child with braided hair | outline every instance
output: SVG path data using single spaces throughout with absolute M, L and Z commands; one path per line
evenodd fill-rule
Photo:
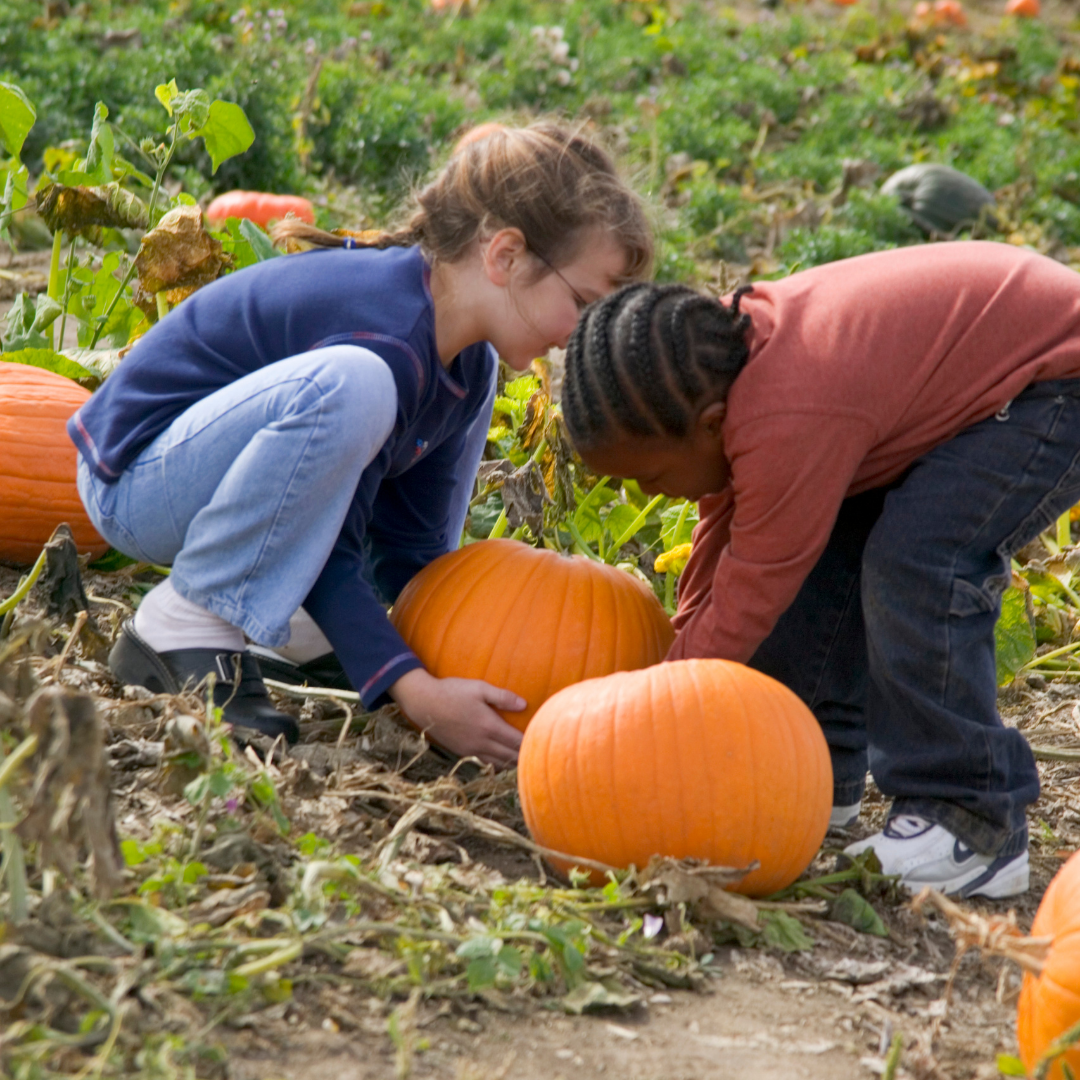
M 642 208 L 606 153 L 579 132 L 543 122 L 522 129 L 494 125 L 461 143 L 442 170 L 416 196 L 403 228 L 371 238 L 335 235 L 294 220 L 283 223 L 279 236 L 312 249 L 259 263 L 207 285 L 155 325 L 68 426 L 79 451 L 79 491 L 100 534 L 132 558 L 172 565 L 171 576 L 148 594 L 109 655 L 112 672 L 123 682 L 171 693 L 216 675 L 215 699 L 232 725 L 295 741 L 296 720 L 275 708 L 245 637 L 265 649 L 284 648 L 302 677 L 318 680 L 337 663 L 369 709 L 393 698 L 413 722 L 449 751 L 501 765 L 514 762 L 521 735 L 494 710 L 524 707 L 517 695 L 481 681 L 432 677 L 393 628 L 384 609 L 419 569 L 458 544 L 490 422 L 499 354 L 516 371 L 553 346 L 564 346 L 585 305 L 648 273 L 653 239 Z
M 1040 793 L 1033 755 L 1020 731 L 1003 726 L 996 710 L 995 626 L 1013 555 L 1080 499 L 1080 276 L 1048 258 L 1001 243 L 950 242 L 865 255 L 741 289 L 725 304 L 679 286 L 632 285 L 589 307 L 568 347 L 562 404 L 568 429 L 583 459 L 599 473 L 636 478 L 643 490 L 700 500 L 700 520 L 679 592 L 676 639 L 668 658 L 715 657 L 747 663 L 787 684 L 814 711 L 829 744 L 834 772 L 834 826 L 855 823 L 868 769 L 892 803 L 884 830 L 845 849 L 852 855 L 873 846 L 885 869 L 914 891 L 925 884 L 958 895 L 1011 896 L 1028 888 L 1027 808 Z

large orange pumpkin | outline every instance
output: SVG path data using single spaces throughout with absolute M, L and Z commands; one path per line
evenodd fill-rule
M 71 527 L 79 552 L 99 555 L 108 549 L 87 516 L 76 487 L 76 451 L 65 430 L 67 420 L 90 396 L 87 390 L 63 376 L 24 364 L 0 362 L 0 560 L 32 564 L 57 525 L 66 521 Z
M 1018 1008 L 1017 1034 L 1021 1058 L 1030 1075 L 1050 1044 L 1080 1022 L 1080 851 L 1071 856 L 1052 881 L 1041 902 L 1031 929 L 1032 937 L 1052 937 L 1052 942 L 1040 976 L 1025 972 Z M 1048 1080 L 1063 1080 L 1065 1074 L 1061 1062 L 1067 1061 L 1075 1074 L 1080 1075 L 1080 1046 L 1058 1059 L 1048 1074 Z
M 792 691 L 764 674 L 730 661 L 698 659 L 672 662 L 580 683 L 552 696 L 537 713 L 525 734 L 518 764 L 519 793 L 526 823 L 538 844 L 619 867 L 645 867 L 652 855 L 704 859 L 715 865 L 742 867 L 756 859 L 762 865 L 733 888 L 753 896 L 767 895 L 791 884 L 809 864 L 827 832 L 833 793 L 830 755 L 822 732 L 812 713 Z
M 435 559 L 410 582 L 394 605 L 390 620 L 433 675 L 481 679 L 517 693 L 529 703 L 522 712 L 501 714 L 522 731 L 545 699 L 562 688 L 585 679 L 657 663 L 664 657 L 674 637 L 669 618 L 649 588 L 627 572 L 581 556 L 567 556 L 502 538 L 475 543 Z

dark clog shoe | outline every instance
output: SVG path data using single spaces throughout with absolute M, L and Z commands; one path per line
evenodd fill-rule
M 255 657 L 249 653 L 203 648 L 155 651 L 136 632 L 132 621 L 128 619 L 110 653 L 109 666 L 113 674 L 125 684 L 142 686 L 155 693 L 175 693 L 195 687 L 210 674 L 215 674 L 214 703 L 223 710 L 223 719 L 235 727 L 252 729 L 272 738 L 283 736 L 290 744 L 299 741 L 299 727 L 295 718 L 278 710 L 271 701 Z

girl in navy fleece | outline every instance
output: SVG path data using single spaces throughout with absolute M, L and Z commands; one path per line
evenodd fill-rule
M 391 698 L 442 747 L 498 764 L 513 762 L 521 736 L 493 710 L 524 707 L 515 694 L 479 681 L 433 678 L 389 624 L 383 607 L 421 567 L 457 545 L 487 433 L 499 354 L 517 371 L 553 346 L 565 346 L 583 306 L 647 272 L 652 240 L 639 203 L 618 177 L 608 156 L 580 135 L 543 123 L 525 129 L 498 128 L 461 144 L 440 175 L 419 193 L 407 225 L 368 247 L 290 220 L 283 231 L 316 249 L 252 266 L 203 288 L 155 326 L 68 425 L 79 452 L 79 491 L 100 534 L 131 557 L 172 565 L 172 575 L 148 594 L 109 657 L 113 672 L 126 682 L 170 693 L 215 673 L 217 699 L 231 723 L 296 739 L 296 721 L 274 709 L 243 635 L 262 646 L 284 647 L 301 608 L 315 625 L 316 650 L 332 647 L 367 708 Z

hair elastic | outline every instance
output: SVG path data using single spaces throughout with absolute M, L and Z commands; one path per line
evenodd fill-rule
M 343 247 L 347 250 L 357 249 L 359 246 L 354 238 L 350 237 L 344 237 Z

